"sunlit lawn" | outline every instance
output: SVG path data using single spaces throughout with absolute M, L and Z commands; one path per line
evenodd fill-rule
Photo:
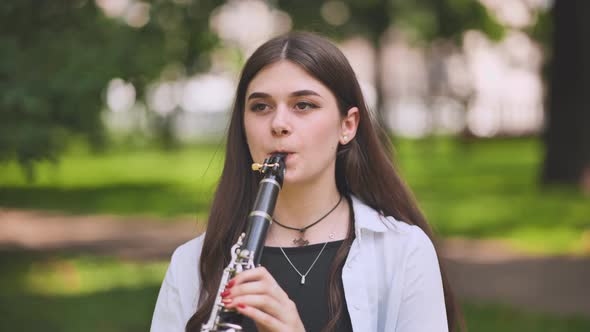
M 543 188 L 539 183 L 540 166 L 542 162 L 542 147 L 539 141 L 531 139 L 522 139 L 461 142 L 454 140 L 437 139 L 429 141 L 402 141 L 397 144 L 402 169 L 437 232 L 444 236 L 462 236 L 474 238 L 497 238 L 510 240 L 512 244 L 524 250 L 541 253 L 577 253 L 590 254 L 590 197 L 570 188 Z
M 542 153 L 540 144 L 536 139 L 486 140 L 468 142 L 440 138 L 429 140 L 396 140 L 396 158 L 405 177 L 415 192 L 430 221 L 439 235 L 475 238 L 499 238 L 508 240 L 521 249 L 543 253 L 590 253 L 590 198 L 572 189 L 541 190 L 538 184 L 538 176 Z M 11 207 L 58 210 L 70 213 L 148 214 L 172 217 L 189 214 L 204 219 L 223 161 L 223 147 L 215 145 L 197 145 L 166 153 L 150 148 L 131 150 L 119 149 L 97 156 L 78 149 L 67 154 L 58 166 L 46 163 L 39 166 L 37 181 L 33 185 L 26 184 L 16 164 L 0 165 L 0 207 Z
M 16 164 L 0 165 L 0 206 L 64 211 L 68 213 L 157 215 L 170 217 L 186 215 L 205 217 L 210 199 L 222 166 L 224 150 L 222 146 L 200 145 L 170 152 L 163 152 L 154 148 L 134 150 L 124 149 L 112 151 L 99 155 L 90 154 L 81 149 L 66 155 L 58 165 L 43 163 L 38 167 L 36 182 L 28 185 Z
M 404 176 L 414 190 L 430 221 L 439 235 L 475 238 L 498 238 L 508 240 L 521 249 L 543 253 L 590 253 L 590 198 L 572 189 L 541 190 L 537 183 L 541 153 L 539 143 L 531 139 L 477 141 L 467 143 L 449 139 L 415 141 L 403 140 L 396 143 L 397 150 L 396 159 Z M 171 218 L 190 215 L 204 220 L 223 160 L 223 147 L 214 145 L 199 145 L 165 153 L 152 149 L 118 149 L 96 156 L 77 148 L 66 154 L 58 166 L 45 163 L 38 168 L 37 181 L 28 185 L 16 164 L 0 165 L 0 207 L 55 210 L 67 213 L 141 215 L 157 215 Z M 160 284 L 168 262 L 126 262 L 113 258 L 75 253 L 29 253 L 21 251 L 0 251 L 0 331 L 147 331 Z M 590 331 L 590 320 L 529 313 L 506 307 L 467 303 L 464 307 L 470 331 L 486 332 L 536 331 L 540 332 L 561 331 L 575 332 Z
M 54 332 L 95 331 L 115 332 L 120 331 L 148 331 L 151 317 L 160 283 L 167 267 L 167 262 L 122 262 L 114 258 L 86 256 L 75 256 L 71 254 L 47 254 L 43 255 L 21 252 L 1 252 L 0 257 L 2 272 L 0 279 L 0 331 L 50 331 Z
M 396 142 L 398 164 L 439 235 L 475 238 L 499 238 L 509 240 L 518 247 L 531 251 L 549 253 L 588 253 L 590 249 L 590 198 L 572 189 L 541 190 L 536 182 L 541 156 L 539 143 L 532 139 L 477 141 L 466 143 L 448 139 Z M 194 215 L 205 218 L 223 159 L 223 148 L 215 145 L 199 145 L 164 154 L 154 149 L 114 150 L 98 157 L 78 149 L 67 154 L 58 167 L 45 163 L 39 168 L 37 182 L 27 185 L 18 168 L 13 164 L 0 166 L 0 207 L 10 207 L 55 210 L 71 213 L 177 216 Z M 147 331 L 160 284 L 168 262 L 127 262 L 112 258 L 74 253 L 33 253 L 0 251 L 0 331 Z M 557 331 L 579 332 L 590 331 L 590 320 L 524 312 L 508 307 L 467 303 L 464 308 L 470 331 L 486 332 Z
M 148 331 L 151 318 L 161 280 L 165 272 L 167 262 L 127 262 L 107 257 L 57 253 L 34 253 L 18 252 L 4 252 L 0 257 L 0 263 L 3 269 L 0 275 L 0 331 L 105 332 L 121 332 Z M 465 304 L 463 308 L 470 331 L 479 332 L 520 332 L 524 331 L 547 332 L 583 332 L 590 331 L 590 320 L 571 317 L 559 317 L 527 312 L 503 306 L 472 304 Z

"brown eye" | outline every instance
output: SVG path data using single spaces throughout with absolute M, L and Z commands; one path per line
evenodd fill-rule
M 316 108 L 317 108 L 317 106 L 311 103 L 307 102 L 298 102 L 295 106 L 297 110 L 306 111 L 306 110 L 310 110 Z
M 262 103 L 259 103 L 251 105 L 250 110 L 256 112 L 261 112 L 266 110 L 268 106 L 268 105 Z

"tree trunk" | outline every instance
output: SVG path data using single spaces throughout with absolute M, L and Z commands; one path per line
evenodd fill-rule
M 385 94 L 383 80 L 383 64 L 382 53 L 383 49 L 382 44 L 382 39 L 391 22 L 390 11 L 391 11 L 389 2 L 386 0 L 378 0 L 370 10 L 367 16 L 371 18 L 371 23 L 368 27 L 370 32 L 370 41 L 374 50 L 374 85 L 376 96 L 374 113 L 376 122 L 381 126 L 385 133 L 389 134 L 390 130 L 387 119 L 387 114 Z M 388 139 L 386 136 L 382 139 Z
M 547 123 L 544 135 L 545 151 L 545 159 L 542 172 L 542 179 L 544 183 L 560 183 L 584 185 L 584 174 L 590 172 L 590 22 L 587 17 L 590 12 L 590 1 L 584 0 L 557 0 L 552 10 L 553 26 L 553 52 L 550 64 L 547 114 L 546 119 Z

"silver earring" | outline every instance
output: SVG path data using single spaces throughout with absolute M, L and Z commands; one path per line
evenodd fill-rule
M 343 136 L 344 143 L 347 143 L 348 141 L 348 136 L 346 135 Z

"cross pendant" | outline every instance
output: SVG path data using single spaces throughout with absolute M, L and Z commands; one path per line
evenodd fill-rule
M 309 244 L 309 241 L 300 237 L 301 238 L 295 239 L 293 240 L 293 244 L 300 246 L 305 246 Z

